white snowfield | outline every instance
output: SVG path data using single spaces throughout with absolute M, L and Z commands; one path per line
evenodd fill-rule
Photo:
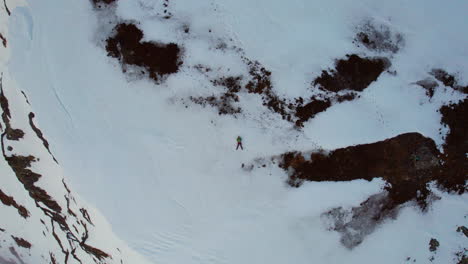
M 44 176 L 35 184 L 44 189 L 66 210 L 66 196 L 73 195 L 72 211 L 86 207 L 95 226 L 89 225 L 89 244 L 111 255 L 97 263 L 201 263 L 205 264 L 272 263 L 430 263 L 457 263 L 456 253 L 468 248 L 468 239 L 455 229 L 468 223 L 468 195 L 453 195 L 433 189 L 441 199 L 434 202 L 426 214 L 411 204 L 404 206 L 396 219 L 388 219 L 351 251 L 341 244 L 339 233 L 328 230 L 320 215 L 333 208 L 358 206 L 371 195 L 381 192 L 385 182 L 381 180 L 341 182 L 306 182 L 299 188 L 288 187 L 286 172 L 272 164 L 249 171 L 240 167 L 259 158 L 267 158 L 294 150 L 332 149 L 383 140 L 407 132 L 418 132 L 433 139 L 440 147 L 448 130 L 440 125 L 441 116 L 437 111 L 442 105 L 463 99 L 464 95 L 441 85 L 431 100 L 415 82 L 427 78 L 432 68 L 442 68 L 456 75 L 461 83 L 468 86 L 468 15 L 468 1 L 405 0 L 329 0 L 253 1 L 208 0 L 204 1 L 121 0 L 97 12 L 89 1 L 58 0 L 24 1 L 6 0 L 11 16 L 0 3 L 0 33 L 8 39 L 7 47 L 0 46 L 0 70 L 3 74 L 3 88 L 10 105 L 12 127 L 24 130 L 25 136 L 19 141 L 7 141 L 14 147 L 10 155 L 33 155 L 37 160 L 30 169 Z M 310 82 L 339 59 L 350 53 L 390 57 L 395 75 L 385 72 L 354 101 L 337 104 L 305 123 L 301 132 L 262 105 L 257 95 L 240 94 L 243 113 L 236 117 L 218 114 L 216 109 L 192 104 L 188 96 L 207 96 L 218 92 L 209 79 L 194 68 L 198 63 L 214 69 L 209 77 L 248 75 L 248 69 L 241 59 L 239 53 L 271 70 L 275 92 L 288 98 L 309 97 L 315 92 Z M 0 263 L 22 263 L 12 255 L 9 246 L 16 246 L 10 235 L 24 238 L 33 245 L 30 249 L 16 247 L 25 263 L 51 263 L 49 252 L 57 256 L 57 263 L 65 263 L 62 252 L 51 232 L 41 233 L 51 226 L 4 159 L 0 159 L 0 189 L 26 208 L 32 216 L 24 220 L 12 206 L 0 206 L 0 243 Z M 131 21 L 144 31 L 144 41 L 173 42 L 183 47 L 183 66 L 160 84 L 124 75 L 118 62 L 106 54 L 105 39 L 118 21 Z M 357 28 L 366 21 L 386 26 L 404 36 L 404 44 L 396 54 L 371 52 L 352 43 Z M 94 263 L 93 257 L 67 241 L 66 233 L 55 227 L 66 250 L 76 251 L 83 264 Z M 29 124 L 28 113 L 35 112 L 35 123 L 42 131 L 58 164 L 53 159 Z M 441 243 L 436 252 L 429 252 L 429 242 L 434 237 Z M 237 135 L 243 138 L 245 150 L 235 150 Z M 163 3 L 169 4 L 170 19 L 163 19 Z M 77 218 L 67 217 L 69 225 L 84 219 L 79 213 Z M 222 43 L 242 49 L 215 49 Z M 62 183 L 63 177 L 72 191 L 68 194 Z M 74 234 L 79 238 L 85 231 L 79 228 Z M 70 255 L 67 263 L 80 263 Z M 189 34 L 184 33 L 184 25 L 190 28 Z M 30 106 L 21 92 L 27 95 Z

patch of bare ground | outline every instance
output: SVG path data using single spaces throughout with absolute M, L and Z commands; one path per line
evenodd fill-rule
M 459 82 L 456 77 L 452 74 L 450 74 L 446 71 L 442 69 L 433 69 L 430 73 L 433 77 L 444 84 L 445 86 L 450 87 L 463 93 L 467 94 L 468 92 L 468 84 L 467 86 L 463 86 L 459 84 Z
M 442 124 L 448 126 L 450 130 L 445 139 L 444 150 L 444 154 L 442 155 L 443 167 L 438 176 L 438 182 L 444 189 L 456 192 L 460 194 L 464 193 L 467 189 L 466 181 L 468 180 L 468 160 L 467 156 L 468 150 L 468 122 L 467 118 L 468 114 L 468 99 L 464 99 L 458 103 L 448 105 L 441 107 L 440 112 L 442 115 Z
M 468 238 L 468 228 L 464 226 L 459 226 L 456 231 L 460 233 L 461 233 L 465 234 L 463 235 Z
M 181 50 L 177 44 L 173 43 L 166 44 L 142 41 L 144 34 L 136 25 L 128 23 L 123 23 L 117 25 L 114 29 L 114 35 L 110 37 L 106 40 L 106 48 L 108 56 L 116 58 L 121 62 L 123 71 L 126 72 L 126 66 L 131 65 L 141 67 L 146 70 L 150 78 L 157 82 L 161 81 L 161 77 L 178 72 L 180 65 L 182 65 L 181 56 Z
M 26 240 L 25 239 L 13 236 L 11 236 L 19 247 L 21 247 L 29 249 L 31 248 L 32 244 Z
M 309 157 L 305 158 L 301 153 L 295 152 L 283 154 L 280 167 L 286 170 L 292 170 L 288 182 L 291 186 L 298 187 L 304 180 L 313 181 L 349 181 L 357 179 L 364 179 L 369 181 L 375 178 L 382 178 L 389 183 L 386 188 L 390 198 L 381 211 L 388 210 L 415 198 L 422 208 L 426 208 L 426 199 L 429 194 L 427 183 L 433 180 L 434 171 L 440 169 L 439 158 L 440 154 L 432 140 L 417 133 L 407 133 L 384 141 L 368 144 L 353 146 L 332 151 L 328 154 L 320 153 L 314 153 Z
M 24 206 L 20 205 L 15 201 L 13 197 L 6 195 L 1 189 L 0 192 L 0 200 L 4 205 L 8 206 L 12 206 L 17 209 L 18 213 L 25 219 L 29 217 L 30 215 L 28 211 Z
M 426 90 L 426 94 L 430 99 L 434 96 L 436 88 L 438 88 L 439 84 L 437 81 L 441 82 L 444 86 L 449 87 L 464 94 L 468 94 L 468 85 L 464 86 L 459 83 L 459 81 L 454 74 L 450 74 L 446 71 L 442 69 L 433 69 L 429 74 L 432 76 L 421 80 L 414 83 L 414 84 L 418 85 Z
M 337 60 L 335 64 L 335 68 L 327 71 L 323 71 L 321 76 L 316 78 L 313 83 L 315 85 L 319 85 L 320 89 L 332 92 L 338 92 L 344 90 L 362 91 L 369 86 L 372 82 L 376 81 L 380 74 L 390 67 L 391 63 L 387 58 L 382 57 L 366 58 L 362 58 L 355 54 L 347 55 L 346 59 Z

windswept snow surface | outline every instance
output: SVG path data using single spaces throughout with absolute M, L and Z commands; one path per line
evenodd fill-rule
M 457 245 L 468 247 L 467 239 L 455 232 L 457 226 L 466 221 L 468 195 L 456 196 L 440 193 L 441 197 L 425 215 L 412 206 L 405 207 L 396 220 L 390 219 L 351 251 L 340 244 L 338 233 L 327 231 L 319 216 L 331 208 L 357 206 L 371 195 L 379 192 L 385 183 L 378 180 L 334 183 L 306 183 L 297 189 L 286 186 L 286 173 L 273 165 L 248 171 L 242 169 L 240 164 L 294 150 L 330 149 L 381 140 L 406 132 L 419 132 L 441 144 L 439 107 L 448 101 L 461 99 L 461 94 L 439 92 L 429 101 L 423 89 L 411 84 L 426 77 L 432 68 L 439 67 L 458 73 L 464 83 L 468 83 L 468 34 L 463 34 L 468 25 L 467 1 L 354 1 L 342 0 L 320 1 L 297 0 L 291 1 L 244 0 L 170 1 L 171 19 L 159 19 L 163 0 L 119 0 L 110 8 L 97 14 L 88 1 L 43 0 L 28 2 L 28 6 L 14 9 L 10 18 L 11 74 L 21 88 L 26 91 L 54 152 L 74 188 L 106 216 L 114 231 L 133 248 L 157 263 L 402 263 L 408 258 L 426 261 L 432 256 L 428 249 L 429 240 L 434 236 L 442 243 L 434 263 L 452 263 Z M 242 104 L 247 113 L 239 117 L 219 116 L 215 110 L 192 105 L 187 109 L 180 101 L 191 95 L 199 96 L 211 94 L 214 88 L 207 79 L 192 67 L 197 64 L 209 65 L 222 76 L 246 73 L 247 69 L 235 51 L 214 49 L 221 42 L 241 48 L 248 58 L 259 61 L 272 72 L 274 87 L 279 94 L 290 97 L 311 95 L 310 83 L 322 70 L 333 66 L 333 60 L 352 52 L 363 53 L 352 42 L 357 26 L 365 20 L 373 20 L 403 34 L 406 45 L 392 58 L 392 70 L 398 71 L 396 76 L 384 72 L 356 101 L 336 105 L 306 123 L 303 131 L 297 131 L 278 116 L 265 110 L 258 99 L 250 97 Z M 116 61 L 107 57 L 102 41 L 109 30 L 104 24 L 115 11 L 118 19 L 137 21 L 147 40 L 178 43 L 185 49 L 181 71 L 158 85 L 146 79 L 136 80 L 125 76 Z M 235 151 L 235 137 L 243 136 L 245 151 Z M 190 34 L 184 35 L 182 25 L 190 26 Z

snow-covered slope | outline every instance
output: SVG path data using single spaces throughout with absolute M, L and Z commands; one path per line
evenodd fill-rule
M 145 259 L 133 251 L 114 235 L 110 225 L 100 213 L 81 199 L 67 184 L 64 178 L 66 174 L 52 153 L 51 148 L 37 121 L 33 108 L 25 93 L 12 78 L 8 65 L 10 53 L 8 22 L 6 9 L 2 8 L 1 34 L 7 40 L 0 50 L 1 57 L 0 68 L 0 95 L 1 117 L 0 123 L 2 156 L 0 170 L 2 178 L 0 188 L 0 263 L 148 263 Z M 10 4 L 8 8 L 25 8 Z
M 24 137 L 18 141 L 5 140 L 6 154 L 1 169 L 8 178 L 0 189 L 29 211 L 31 218 L 24 219 L 14 207 L 1 204 L 0 209 L 9 211 L 0 238 L 9 237 L 0 251 L 15 262 L 7 244 L 16 245 L 10 235 L 27 239 L 32 245 L 31 249 L 20 248 L 26 263 L 29 255 L 32 263 L 50 262 L 50 251 L 61 264 L 65 255 L 53 235 L 52 222 L 40 209 L 48 204 L 35 204 L 7 161 L 14 154 L 39 158 L 31 164 L 31 171 L 43 175 L 36 184 L 44 189 L 61 207 L 68 226 L 77 226 L 71 232 L 79 241 L 89 229 L 87 243 L 113 256 L 99 260 L 105 263 L 147 263 L 115 237 L 100 212 L 107 218 L 113 229 L 129 246 L 155 263 L 411 263 L 415 262 L 456 263 L 464 257 L 468 241 L 460 226 L 466 226 L 468 196 L 445 192 L 431 182 L 432 201 L 424 213 L 412 200 L 397 206 L 395 211 L 376 225 L 367 222 L 360 225 L 369 227 L 361 241 L 350 249 L 342 244 L 342 235 L 324 215 L 336 208 L 352 213 L 371 197 L 380 197 L 386 184 L 383 179 L 362 180 L 359 174 L 351 181 L 308 181 L 296 189 L 287 185 L 289 173 L 278 167 L 278 156 L 289 151 L 312 152 L 321 149 L 329 150 L 380 141 L 408 132 L 418 132 L 434 141 L 441 151 L 449 129 L 441 124 L 441 106 L 466 100 L 462 88 L 468 85 L 468 35 L 461 32 L 468 24 L 466 2 L 414 1 L 291 1 L 176 1 L 160 0 L 28 1 L 17 7 L 7 0 L 12 16 L 2 15 L 2 35 L 8 39 L 8 45 L 1 50 L 4 94 L 9 103 L 11 127 L 24 131 Z M 343 74 L 341 81 L 359 89 L 334 91 L 326 87 L 327 75 L 322 72 L 335 68 L 339 75 L 340 60 L 343 65 L 356 61 L 364 65 L 377 61 L 382 67 L 373 78 L 358 81 Z M 75 250 L 79 259 L 93 258 L 83 245 L 66 239 L 67 229 L 55 228 L 66 252 Z M 445 82 L 431 71 L 441 68 L 454 75 L 458 85 Z M 81 195 L 98 209 L 93 209 L 65 188 L 62 177 Z M 169 60 L 158 52 L 170 47 L 178 60 Z M 244 150 L 235 151 L 235 137 L 243 137 Z M 436 85 L 425 89 L 416 83 L 422 80 Z M 79 212 L 86 207 L 94 226 Z M 433 237 L 439 244 L 435 251 L 428 250 Z M 366 34 L 372 42 L 366 42 L 359 33 Z M 65 211 L 69 206 L 76 217 Z

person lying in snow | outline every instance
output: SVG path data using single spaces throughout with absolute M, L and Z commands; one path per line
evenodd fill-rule
M 237 138 L 237 145 L 236 149 L 237 151 L 240 146 L 241 150 L 243 150 L 242 142 L 242 139 L 239 135 Z

